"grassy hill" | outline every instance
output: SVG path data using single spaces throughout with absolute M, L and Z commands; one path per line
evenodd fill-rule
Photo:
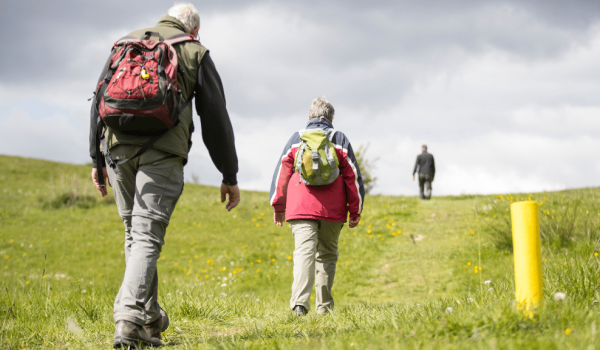
M 220 202 L 217 188 L 187 183 L 169 226 L 159 266 L 161 305 L 170 313 L 171 325 L 163 339 L 170 348 L 264 349 L 269 348 L 387 349 L 402 348 L 585 349 L 600 346 L 599 323 L 600 278 L 598 253 L 600 213 L 599 188 L 544 193 L 491 196 L 447 196 L 421 202 L 414 197 L 368 196 L 360 225 L 354 229 L 343 228 L 340 238 L 340 256 L 334 289 L 336 311 L 323 316 L 292 317 L 288 305 L 292 279 L 293 238 L 289 228 L 274 226 L 267 193 L 243 191 L 241 206 L 228 213 Z M 112 197 L 101 199 L 89 180 L 90 166 L 72 165 L 0 155 L 0 348 L 111 348 L 113 335 L 112 304 L 124 272 L 123 240 L 124 230 Z M 545 304 L 538 315 L 528 320 L 515 311 L 513 270 L 508 207 L 511 201 L 529 199 L 540 201 Z M 555 292 L 566 292 L 566 301 L 554 301 Z

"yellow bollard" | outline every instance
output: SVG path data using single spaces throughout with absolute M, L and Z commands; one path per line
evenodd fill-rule
M 542 307 L 543 299 L 542 284 L 541 251 L 538 211 L 538 203 L 531 201 L 524 201 L 522 202 L 516 202 L 511 204 L 511 213 L 515 275 L 516 297 L 518 304 L 518 309 L 523 311 L 527 317 L 532 317 L 537 308 Z

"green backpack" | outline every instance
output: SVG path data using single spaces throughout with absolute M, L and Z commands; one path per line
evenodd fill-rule
M 331 129 L 326 132 L 320 129 L 304 130 L 300 131 L 302 142 L 294 158 L 295 171 L 299 173 L 304 183 L 310 186 L 319 186 L 328 185 L 334 182 L 339 175 L 339 161 L 333 144 L 331 143 L 330 138 L 336 130 Z

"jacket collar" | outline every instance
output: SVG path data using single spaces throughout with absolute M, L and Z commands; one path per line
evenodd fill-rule
M 325 118 L 319 119 L 321 118 L 315 118 L 310 120 L 309 120 L 306 126 L 306 129 L 321 128 L 321 129 L 326 128 L 333 128 L 333 126 L 331 122 Z
M 184 26 L 182 22 L 175 18 L 170 16 L 163 16 L 159 21 L 157 25 L 157 27 L 167 27 L 174 28 L 180 30 L 185 33 L 186 33 L 185 27 Z

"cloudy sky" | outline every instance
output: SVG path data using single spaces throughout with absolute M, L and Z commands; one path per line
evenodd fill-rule
M 379 178 L 373 192 L 394 195 L 415 195 L 419 190 L 411 178 L 413 164 L 422 144 L 427 144 L 437 163 L 434 194 L 528 192 L 600 185 L 600 1 L 567 0 L 511 1 L 464 0 L 404 1 L 307 1 L 264 1 L 194 2 L 201 14 L 200 40 L 210 51 L 224 84 L 230 116 L 233 122 L 240 161 L 239 184 L 242 189 L 267 190 L 279 154 L 291 134 L 304 126 L 312 98 L 323 95 L 336 107 L 335 127 L 347 135 L 355 148 L 369 144 L 367 158 L 379 158 L 373 173 Z M 60 1 L 0 0 L 0 29 L 5 47 L 0 63 L 0 153 L 74 163 L 88 163 L 89 99 L 113 41 L 133 30 L 153 26 L 173 3 L 169 1 Z M 203 146 L 200 133 L 196 132 L 186 171 L 188 179 L 195 173 L 203 184 L 218 185 L 221 179 Z

